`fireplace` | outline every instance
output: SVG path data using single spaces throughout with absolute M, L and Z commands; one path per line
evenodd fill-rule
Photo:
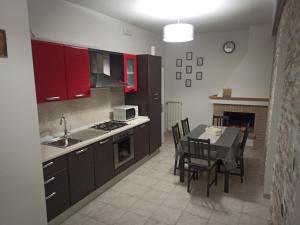
M 254 113 L 238 112 L 232 112 L 224 111 L 223 115 L 228 117 L 229 119 L 229 126 L 240 127 L 248 127 L 250 131 L 253 131 L 254 129 L 255 119 L 255 115 Z

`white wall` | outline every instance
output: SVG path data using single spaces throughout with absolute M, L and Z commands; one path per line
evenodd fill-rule
M 1 0 L 0 5 L 0 28 L 6 30 L 8 49 L 8 58 L 0 58 L 0 103 L 1 107 L 0 126 L 0 225 L 42 225 L 46 224 L 46 213 L 43 182 L 41 152 L 39 142 L 38 120 L 36 104 L 30 41 L 30 35 L 28 23 L 27 1 L 11 0 Z
M 166 45 L 166 50 L 165 101 L 183 101 L 183 117 L 189 117 L 192 127 L 200 123 L 211 123 L 212 113 L 212 105 L 208 97 L 211 95 L 222 93 L 222 88 L 232 88 L 232 95 L 239 97 L 269 97 L 269 91 L 272 64 L 273 42 L 271 35 L 271 25 L 252 26 L 249 30 L 242 30 L 229 32 L 209 33 L 200 34 L 196 36 L 194 41 L 185 43 L 175 43 Z M 176 67 L 176 58 L 181 58 L 185 59 L 185 53 L 192 50 L 194 59 L 191 64 L 189 61 L 183 60 L 183 66 L 181 70 Z M 236 49 L 234 53 L 230 54 L 225 54 L 222 49 L 224 43 L 229 40 L 233 40 L 236 44 Z M 185 75 L 185 65 L 193 65 L 193 75 Z M 204 66 L 200 67 L 196 66 L 196 57 L 204 57 Z M 198 82 L 195 78 L 196 71 L 203 71 L 203 80 Z M 192 88 L 186 88 L 184 82 L 186 78 L 192 78 Z M 176 71 L 182 71 L 183 80 L 179 81 L 175 79 Z
M 125 23 L 121 21 L 107 16 L 72 3 L 59 0 L 28 0 L 29 8 L 29 15 L 30 27 L 33 33 L 38 37 L 48 39 L 55 41 L 63 42 L 106 50 L 138 54 L 150 54 L 151 46 L 155 46 L 157 55 L 163 55 L 162 38 L 157 35 L 134 26 Z M 125 25 L 131 30 L 132 36 L 123 35 L 123 26 Z

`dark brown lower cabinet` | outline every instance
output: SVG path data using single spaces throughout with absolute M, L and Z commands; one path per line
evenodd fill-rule
M 56 190 L 52 192 L 48 195 L 46 195 L 47 216 L 47 220 L 49 221 L 54 218 L 58 215 L 66 210 L 70 205 L 69 196 L 68 185 L 65 185 L 55 189 Z
M 149 154 L 149 123 L 145 124 L 143 124 L 134 128 L 134 146 L 135 158 L 135 162 L 137 162 L 139 161 Z
M 107 138 L 109 139 L 102 140 L 98 142 L 93 145 L 94 149 L 94 153 L 95 159 L 94 158 L 95 166 L 95 184 L 96 188 L 98 188 L 114 177 L 114 162 L 113 143 L 112 138 Z
M 95 189 L 94 172 L 94 144 L 89 146 L 88 146 L 75 151 L 68 154 L 69 170 L 70 190 L 70 194 L 71 204 L 74 204 L 85 197 Z

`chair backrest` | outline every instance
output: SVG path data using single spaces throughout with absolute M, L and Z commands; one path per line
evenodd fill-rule
M 201 139 L 188 137 L 188 157 L 189 159 L 194 158 L 196 159 L 207 160 L 208 164 L 208 166 L 211 166 L 211 152 L 210 143 L 210 139 Z
M 184 136 L 188 134 L 190 131 L 189 123 L 188 118 L 183 119 L 185 120 L 181 120 L 181 122 L 183 133 Z
M 214 115 L 213 114 L 213 118 L 212 125 L 217 126 L 228 126 L 229 124 L 229 118 L 228 116 Z
M 179 125 L 177 122 L 173 127 L 172 125 L 173 140 L 174 140 L 175 150 L 176 150 L 180 142 L 181 137 L 180 132 Z
M 242 155 L 243 154 L 246 144 L 246 142 L 248 137 L 249 131 L 247 126 L 246 129 L 245 129 L 242 141 L 240 145 L 242 151 Z

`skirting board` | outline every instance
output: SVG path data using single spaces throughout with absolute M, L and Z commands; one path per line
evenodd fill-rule
M 159 148 L 158 150 L 153 153 L 152 154 L 145 157 L 145 158 L 134 164 L 121 173 L 116 176 L 105 184 L 75 204 L 59 215 L 48 223 L 48 225 L 59 225 L 89 203 L 90 202 L 96 198 L 101 194 L 117 183 L 132 172 L 154 156 L 160 152 Z

